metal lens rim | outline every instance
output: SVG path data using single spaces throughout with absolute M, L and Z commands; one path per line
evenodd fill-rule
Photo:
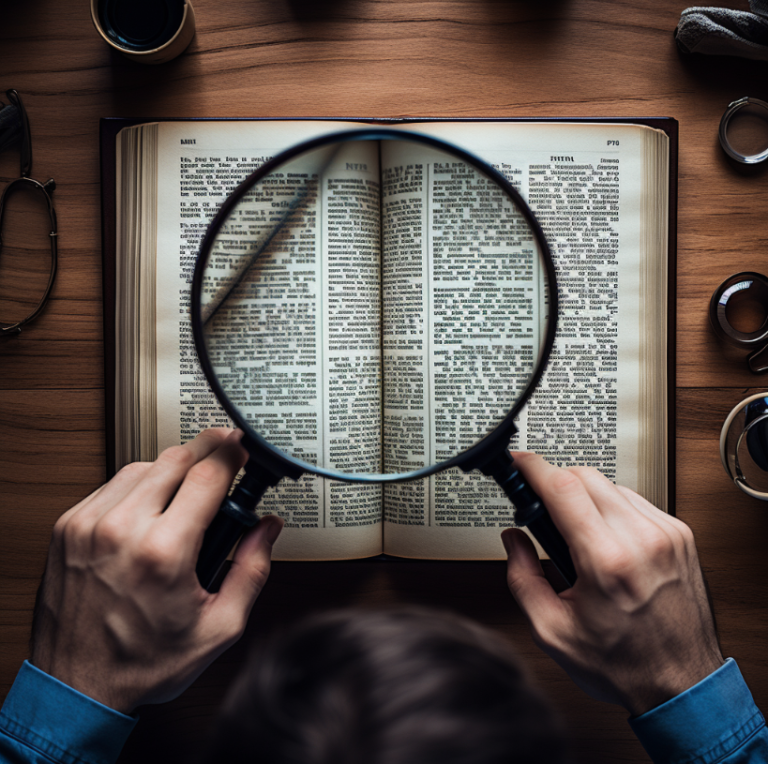
M 729 104 L 721 119 L 719 127 L 719 139 L 722 147 L 728 156 L 740 163 L 745 164 L 758 164 L 768 159 L 768 147 L 760 153 L 747 155 L 741 153 L 734 149 L 728 138 L 728 126 L 733 116 L 742 109 L 750 105 L 756 106 L 764 110 L 768 117 L 768 103 L 762 100 L 750 97 L 744 97 Z
M 272 469 L 286 474 L 299 475 L 305 472 L 340 481 L 363 483 L 399 482 L 424 477 L 452 467 L 458 467 L 475 461 L 485 453 L 494 454 L 505 447 L 516 431 L 514 420 L 540 381 L 552 350 L 557 327 L 558 305 L 558 291 L 552 254 L 538 220 L 517 189 L 498 171 L 472 154 L 445 141 L 415 132 L 382 128 L 366 128 L 333 132 L 301 143 L 279 154 L 258 168 L 235 189 L 225 201 L 207 229 L 196 261 L 191 294 L 191 316 L 194 341 L 198 357 L 206 377 L 219 402 L 233 421 L 245 434 L 244 443 L 255 461 L 269 464 Z M 549 287 L 549 313 L 545 335 L 536 366 L 528 379 L 528 384 L 508 413 L 493 430 L 467 450 L 449 459 L 406 473 L 373 474 L 365 473 L 346 473 L 304 462 L 275 447 L 255 430 L 243 417 L 224 391 L 209 360 L 204 338 L 201 305 L 203 278 L 210 253 L 219 232 L 240 200 L 263 178 L 291 159 L 330 144 L 366 140 L 394 140 L 418 143 L 451 154 L 474 168 L 493 181 L 504 190 L 533 231 Z
M 728 319 L 727 312 L 728 303 L 738 294 L 761 288 L 768 291 L 768 278 L 762 274 L 750 271 L 735 273 L 723 281 L 714 292 L 710 300 L 709 311 L 710 322 L 716 335 L 721 339 L 743 349 L 752 349 L 757 346 L 764 344 L 768 338 L 768 312 L 758 328 L 751 332 L 745 332 L 735 329 Z
M 744 440 L 753 427 L 768 420 L 768 413 L 764 413 L 749 423 L 742 431 L 738 437 L 734 451 L 734 470 L 735 474 L 733 478 L 734 482 L 746 493 L 755 498 L 762 500 L 768 500 L 768 492 L 758 490 L 750 486 L 748 481 L 743 472 L 739 458 L 739 454 Z
M 768 390 L 747 397 L 740 402 L 730 411 L 723 424 L 720 435 L 720 452 L 721 462 L 729 478 L 745 493 L 759 500 L 768 500 L 768 494 L 756 490 L 747 485 L 735 468 L 735 459 L 732 465 L 728 447 L 729 436 L 735 420 L 747 407 L 751 403 L 755 401 L 768 398 Z M 742 433 L 737 437 L 737 446 L 741 437 Z M 742 432 L 746 428 L 742 427 Z

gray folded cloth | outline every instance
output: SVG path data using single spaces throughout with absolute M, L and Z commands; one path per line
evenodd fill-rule
M 680 21 L 675 31 L 675 36 L 679 49 L 685 53 L 738 56 L 755 60 L 768 60 L 768 0 L 750 0 L 749 4 L 752 12 L 710 7 L 691 7 L 682 12 Z

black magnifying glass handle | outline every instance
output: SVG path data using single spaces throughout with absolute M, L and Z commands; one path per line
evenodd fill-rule
M 219 510 L 204 535 L 203 542 L 196 566 L 196 573 L 200 583 L 207 591 L 211 591 L 218 573 L 233 548 L 245 531 L 259 522 L 255 509 L 265 491 L 278 482 L 280 478 L 266 472 L 257 465 L 249 461 L 244 475 L 232 492 L 221 504 Z
M 515 524 L 519 527 L 526 527 L 539 543 L 569 586 L 574 586 L 577 576 L 567 543 L 553 522 L 542 501 L 521 474 L 509 453 L 505 451 L 503 456 L 493 461 L 483 472 L 493 477 L 508 497 L 515 507 Z

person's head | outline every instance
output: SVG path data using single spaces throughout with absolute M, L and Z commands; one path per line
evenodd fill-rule
M 547 764 L 567 761 L 564 735 L 550 706 L 530 682 L 510 646 L 497 635 L 466 619 L 427 609 L 406 608 L 386 611 L 345 610 L 316 616 L 281 634 L 255 655 L 249 667 L 230 692 L 214 733 L 206 761 L 259 764 Z

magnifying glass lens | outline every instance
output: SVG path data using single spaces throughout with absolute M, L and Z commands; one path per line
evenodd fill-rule
M 761 282 L 753 281 L 750 286 L 734 293 L 728 301 L 725 307 L 725 317 L 732 328 L 740 334 L 751 334 L 758 331 L 765 326 L 768 319 L 768 288 Z
M 736 161 L 745 164 L 755 164 L 763 162 L 768 158 L 768 103 L 756 98 L 744 97 L 729 104 L 721 119 L 719 130 L 720 143 L 727 154 Z
M 727 137 L 731 146 L 740 154 L 748 157 L 761 154 L 768 148 L 768 111 L 761 106 L 753 104 L 747 104 L 732 116 L 728 124 Z
M 370 138 L 329 142 L 268 166 L 225 208 L 215 230 L 204 269 L 199 310 L 210 377 L 220 399 L 240 427 L 311 469 L 346 475 L 407 473 L 450 460 L 494 431 L 528 392 L 544 349 L 549 324 L 547 272 L 528 209 L 492 171 L 447 148 L 408 139 Z
M 768 420 L 763 419 L 744 431 L 738 439 L 734 451 L 737 478 L 754 491 L 768 496 Z

